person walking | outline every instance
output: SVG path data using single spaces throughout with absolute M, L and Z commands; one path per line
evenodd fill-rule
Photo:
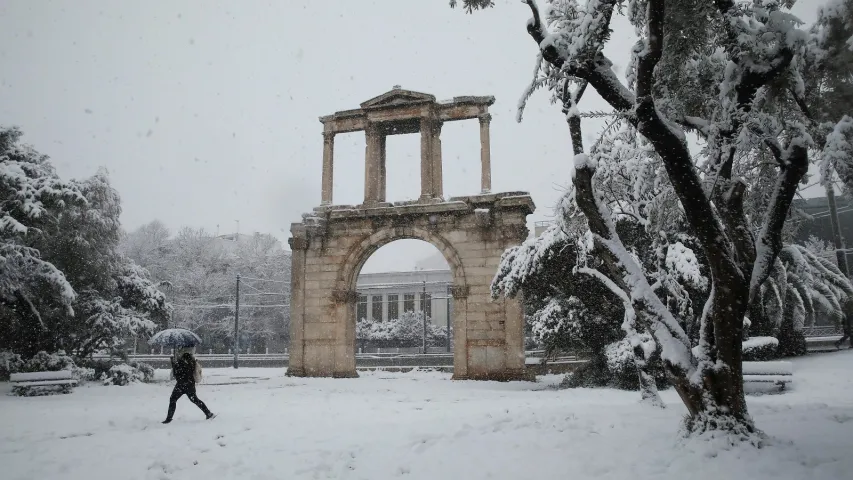
M 216 417 L 196 395 L 196 382 L 201 379 L 197 377 L 197 373 L 200 378 L 199 364 L 190 351 L 186 351 L 178 356 L 177 360 L 171 358 L 172 370 L 176 383 L 170 398 L 167 417 L 162 423 L 167 424 L 172 421 L 176 408 L 176 402 L 182 396 L 186 394 L 190 401 L 202 410 L 208 420 Z

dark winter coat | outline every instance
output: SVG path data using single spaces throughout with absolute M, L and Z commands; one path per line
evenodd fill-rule
M 190 355 L 182 355 L 176 362 L 173 358 L 171 361 L 173 371 L 177 384 L 186 385 L 195 385 L 195 379 L 194 374 L 196 366 L 196 360 Z

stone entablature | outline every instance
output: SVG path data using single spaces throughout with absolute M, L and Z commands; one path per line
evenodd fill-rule
M 421 190 L 420 201 L 442 201 L 443 195 L 441 140 L 441 129 L 444 122 L 479 118 L 481 146 L 481 193 L 489 193 L 491 188 L 490 137 L 489 127 L 491 119 L 488 108 L 496 100 L 491 96 L 465 96 L 439 102 L 431 95 L 402 89 L 396 85 L 393 90 L 362 103 L 360 109 L 342 111 L 319 118 L 324 127 L 323 133 L 324 141 L 321 198 L 321 205 L 331 205 L 333 201 L 334 139 L 336 134 L 363 131 L 366 137 L 364 206 L 386 202 L 386 136 L 391 135 L 421 133 Z

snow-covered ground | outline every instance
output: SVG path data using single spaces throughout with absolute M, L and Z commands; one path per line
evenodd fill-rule
M 281 369 L 206 370 L 206 384 L 199 387 L 199 395 L 219 416 L 210 422 L 185 398 L 180 401 L 174 423 L 163 425 L 170 388 L 167 372 L 159 371 L 161 383 L 123 387 L 81 386 L 69 395 L 29 398 L 7 396 L 8 385 L 0 383 L 0 479 L 83 480 L 112 479 L 310 479 L 343 478 L 375 480 L 398 477 L 416 479 L 519 479 L 523 478 L 624 479 L 848 479 L 853 468 L 853 350 L 794 359 L 795 386 L 783 395 L 749 396 L 750 409 L 758 424 L 772 438 L 769 446 L 759 450 L 748 446 L 725 451 L 700 440 L 682 441 L 678 436 L 678 422 L 684 411 L 674 391 L 661 392 L 669 407 L 664 411 L 638 404 L 639 393 L 608 390 L 556 390 L 550 387 L 560 378 L 548 376 L 537 383 L 452 382 L 447 374 L 420 372 L 401 374 L 373 372 L 356 379 L 297 379 L 284 377 Z

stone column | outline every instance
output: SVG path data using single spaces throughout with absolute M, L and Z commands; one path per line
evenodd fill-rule
M 298 224 L 291 227 L 291 231 L 295 236 L 288 240 L 292 250 L 291 264 L 291 306 L 290 310 L 291 318 L 290 346 L 289 351 L 289 365 L 287 371 L 287 376 L 305 376 L 304 353 L 305 288 L 305 263 L 308 244 L 308 240 L 299 233 L 304 234 L 304 227 Z
M 375 204 L 379 201 L 380 195 L 380 170 L 382 137 L 375 125 L 368 125 L 365 130 L 366 139 L 365 162 L 365 175 L 364 204 L 369 205 Z
M 386 136 L 381 134 L 379 142 L 379 167 L 378 171 L 379 177 L 379 202 L 385 202 L 386 200 L 387 181 L 386 164 Z
M 491 177 L 490 154 L 490 128 L 491 115 L 487 113 L 479 116 L 480 128 L 481 154 L 481 193 L 490 193 L 491 189 Z
M 321 197 L 321 205 L 328 205 L 332 204 L 333 198 L 333 178 L 334 132 L 323 132 L 323 155 L 322 174 Z
M 433 164 L 432 172 L 433 174 L 433 187 L 434 197 L 442 199 L 443 197 L 443 184 L 442 161 L 441 133 L 442 123 L 438 121 L 435 123 L 433 132 L 434 136 L 434 140 L 432 148 Z
M 420 200 L 423 201 L 431 200 L 435 195 L 434 186 L 434 161 L 433 152 L 435 143 L 434 132 L 434 123 L 433 119 L 423 116 L 420 120 L 421 148 L 421 193 Z

